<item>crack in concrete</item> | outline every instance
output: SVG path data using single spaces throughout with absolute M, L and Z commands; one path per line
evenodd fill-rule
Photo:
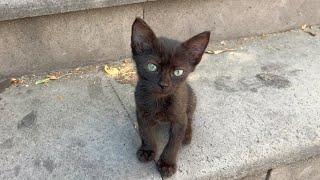
M 115 88 L 111 82 L 110 81 L 109 79 L 108 81 L 109 85 L 111 86 L 112 90 L 116 96 L 121 105 L 125 111 L 127 115 L 127 117 L 128 117 L 130 121 L 133 126 L 133 127 L 138 134 L 140 133 L 138 131 L 135 127 L 135 125 L 133 121 L 135 119 L 132 117 L 131 116 L 129 112 L 129 111 L 124 104 L 124 103 L 121 99 Z
M 145 8 L 143 4 L 142 9 L 142 19 L 145 19 Z
M 266 180 L 270 180 L 272 169 L 269 169 L 267 172 L 265 179 Z
M 109 85 L 111 86 L 112 90 L 116 96 L 121 105 L 126 112 L 127 115 L 130 121 L 133 126 L 133 127 L 138 135 L 139 135 L 139 131 L 135 128 L 134 119 L 135 118 L 131 117 L 129 111 L 124 104 L 124 103 L 121 99 L 115 88 L 111 82 L 110 81 L 109 79 L 108 81 Z M 157 163 L 156 160 L 153 160 L 153 161 L 155 165 L 155 167 L 157 167 Z M 159 173 L 162 180 L 164 180 L 164 177 Z

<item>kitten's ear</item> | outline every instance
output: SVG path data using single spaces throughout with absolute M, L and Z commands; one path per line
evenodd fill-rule
M 199 34 L 191 38 L 183 43 L 182 46 L 187 49 L 186 50 L 188 55 L 191 55 L 193 65 L 197 65 L 200 61 L 205 50 L 208 44 L 210 37 L 210 33 L 209 31 L 205 31 L 205 32 Z
M 154 43 L 156 39 L 156 37 L 154 33 L 150 27 L 149 27 L 145 21 L 140 18 L 136 18 L 132 26 L 131 45 L 133 55 L 141 54 L 141 53 L 152 50 L 154 47 Z

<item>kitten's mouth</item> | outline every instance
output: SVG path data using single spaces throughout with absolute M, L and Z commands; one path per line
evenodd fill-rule
M 171 92 L 168 88 L 168 90 L 161 90 L 155 93 L 158 95 L 162 96 L 166 96 L 172 93 Z

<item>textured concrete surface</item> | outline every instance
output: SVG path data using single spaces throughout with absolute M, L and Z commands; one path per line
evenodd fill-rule
M 0 74 L 7 75 L 32 73 L 57 69 L 75 67 L 83 65 L 95 64 L 101 62 L 107 62 L 119 58 L 130 56 L 130 38 L 131 34 L 130 30 L 133 21 L 136 16 L 142 16 L 142 8 L 138 5 L 132 5 L 130 6 L 123 6 L 112 8 L 94 10 L 48 16 L 21 19 L 10 21 L 0 22 Z
M 0 74 L 6 75 L 32 73 L 79 66 L 108 61 L 130 56 L 130 38 L 131 24 L 136 16 L 143 17 L 152 27 L 158 35 L 184 40 L 200 32 L 209 30 L 213 33 L 211 40 L 215 41 L 265 33 L 281 31 L 306 24 L 320 24 L 320 0 L 271 0 L 267 1 L 261 0 L 252 1 L 248 0 L 188 0 L 184 1 L 172 0 L 166 0 L 126 5 L 132 3 L 143 2 L 147 0 L 89 0 L 83 1 L 70 0 L 66 1 L 50 0 L 43 1 L 29 0 L 5 0 L 0 2 Z M 8 19 L 42 15 L 56 13 L 59 14 L 4 21 Z M 63 13 L 61 12 L 77 11 L 71 13 Z M 84 11 L 78 11 L 83 9 L 91 9 Z M 111 7 L 117 5 L 122 6 Z
M 259 38 L 251 42 L 245 42 L 238 46 L 236 51 L 215 56 L 205 55 L 195 74 L 189 78 L 198 96 L 198 105 L 195 117 L 195 124 L 194 137 L 191 145 L 183 148 L 180 153 L 179 162 L 179 169 L 177 173 L 172 179 L 242 178 L 248 175 L 268 173 L 267 170 L 280 164 L 292 162 L 320 153 L 320 139 L 319 135 L 320 125 L 319 116 L 320 96 L 320 75 L 319 71 L 320 45 L 319 37 L 313 37 L 306 33 L 293 31 Z M 134 87 L 119 85 L 117 91 L 127 108 L 134 118 L 134 104 L 131 98 Z M 225 43 L 232 45 L 233 41 Z
M 143 2 L 152 1 L 153 0 L 81 0 L 83 1 L 75 0 L 66 0 L 62 1 L 58 0 L 48 0 L 44 1 L 32 0 L 2 0 L 0 3 L 0 21 L 9 20 L 21 18 L 46 15 L 63 13 L 76 11 L 85 10 L 96 8 L 100 8 L 117 6 Z
M 232 179 L 261 177 L 270 170 L 320 154 L 320 109 L 320 72 L 320 39 L 299 30 L 236 42 L 226 41 L 226 46 L 232 46 L 238 50 L 217 55 L 206 55 L 194 74 L 189 79 L 198 97 L 198 105 L 195 116 L 194 129 L 194 137 L 192 143 L 181 150 L 179 156 L 179 170 L 171 179 Z M 20 179 L 26 177 L 41 179 L 160 179 L 153 162 L 145 164 L 137 162 L 135 152 L 139 145 L 139 140 L 135 126 L 133 94 L 133 86 L 120 84 L 108 78 L 101 71 L 80 75 L 76 75 L 51 82 L 47 85 L 34 85 L 33 79 L 43 78 L 38 76 L 24 82 L 30 86 L 10 87 L 0 94 L 0 168 L 0 179 Z M 166 137 L 160 136 L 163 145 Z
M 300 26 L 304 24 L 320 24 L 320 0 L 314 0 L 263 0 L 212 0 L 186 0 L 184 1 L 174 0 L 168 1 L 159 1 L 146 3 L 144 7 L 145 10 L 144 15 L 145 20 L 152 26 L 159 35 L 173 37 L 183 40 L 198 33 L 209 30 L 212 32 L 212 38 L 215 40 L 229 39 L 253 35 L 281 31 Z
M 52 82 L 46 86 L 37 86 L 7 89 L 1 96 L 0 105 L 0 125 L 0 179 L 119 179 L 161 179 L 153 164 L 142 164 L 135 158 L 135 151 L 140 145 L 138 135 L 130 122 L 126 113 L 106 78 L 97 74 L 87 74 L 80 78 L 70 79 L 60 82 Z
M 287 165 L 287 166 L 274 169 L 271 172 L 270 180 L 319 180 L 320 178 L 320 159 L 319 157 L 316 157 L 309 159 L 306 161 L 299 162 L 291 165 Z

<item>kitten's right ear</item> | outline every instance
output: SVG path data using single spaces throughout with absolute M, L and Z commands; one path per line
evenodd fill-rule
M 209 42 L 210 37 L 210 33 L 209 31 L 205 31 L 205 32 L 199 34 L 191 38 L 182 44 L 190 54 L 190 56 L 192 59 L 192 63 L 193 65 L 197 65 L 201 60 L 202 57 Z
M 144 52 L 152 51 L 153 47 L 154 49 L 154 45 L 156 38 L 156 37 L 154 33 L 150 27 L 149 27 L 145 21 L 140 18 L 136 18 L 132 26 L 131 45 L 133 55 L 136 55 L 141 54 Z

